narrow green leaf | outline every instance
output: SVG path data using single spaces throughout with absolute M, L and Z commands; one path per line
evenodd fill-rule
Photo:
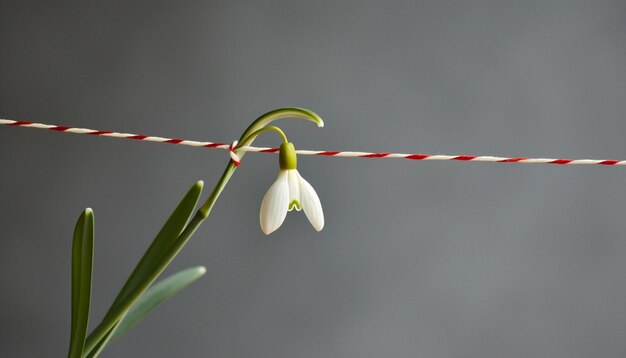
M 184 270 L 172 275 L 151 287 L 137 300 L 125 314 L 93 349 L 85 358 L 96 358 L 106 346 L 124 334 L 154 310 L 158 306 L 182 290 L 205 274 L 206 270 L 203 266 L 199 266 Z
M 135 289 L 154 268 L 158 263 L 165 252 L 169 250 L 173 243 L 186 226 L 200 197 L 203 185 L 203 181 L 198 181 L 189 190 L 155 238 L 146 252 L 136 267 L 112 305 L 110 310 L 114 310 L 118 307 L 119 303 L 131 294 Z
M 130 307 L 154 281 L 180 248 L 177 244 L 177 240 L 187 225 L 200 196 L 203 185 L 203 181 L 198 181 L 189 190 L 155 238 L 148 249 L 139 262 L 106 314 L 102 321 L 88 337 L 85 346 L 85 354 L 89 353 L 104 337 L 121 318 Z
M 74 231 L 72 249 L 72 288 L 71 331 L 70 346 L 68 356 L 70 358 L 80 358 L 82 355 L 88 326 L 91 292 L 92 269 L 93 259 L 94 235 L 94 218 L 93 211 L 87 207 L 81 215 L 78 220 Z
M 152 312 L 159 305 L 178 293 L 205 274 L 206 270 L 203 266 L 194 267 L 184 270 L 172 275 L 153 286 L 142 295 L 128 311 L 122 320 L 118 323 L 117 328 L 114 332 L 110 341 L 113 341 L 125 333 L 133 327 L 140 321 Z
M 116 324 L 106 334 L 91 351 L 88 355 L 85 356 L 85 358 L 96 358 L 108 344 L 113 334 L 119 325 L 119 322 Z

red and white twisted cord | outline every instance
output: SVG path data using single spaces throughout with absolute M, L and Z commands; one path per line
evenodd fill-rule
M 430 161 L 439 160 L 448 160 L 478 162 L 513 163 L 542 164 L 571 165 L 604 165 L 609 166 L 626 165 L 626 160 L 590 159 L 565 159 L 543 158 L 509 157 L 458 155 L 437 155 L 414 153 L 410 154 L 381 152 L 329 151 L 303 150 L 295 150 L 298 155 L 308 155 L 336 157 L 379 158 L 397 158 L 413 160 L 426 160 Z M 237 140 L 230 144 L 215 142 L 206 142 L 172 138 L 125 133 L 70 127 L 4 119 L 0 119 L 0 125 L 30 128 L 45 129 L 60 132 L 129 139 L 189 146 L 220 149 L 228 150 L 232 162 L 236 165 L 240 165 L 240 159 L 234 150 L 242 150 L 246 152 L 277 153 L 279 148 L 246 146 L 237 148 Z

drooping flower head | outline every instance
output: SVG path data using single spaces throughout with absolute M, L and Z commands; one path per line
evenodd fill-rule
M 298 211 L 303 210 L 306 216 L 315 229 L 318 231 L 322 230 L 324 225 L 324 216 L 319 198 L 313 187 L 300 175 L 297 169 L 297 158 L 293 144 L 287 141 L 280 146 L 279 159 L 280 170 L 276 179 L 266 193 L 261 204 L 260 217 L 260 224 L 264 233 L 268 235 L 276 230 L 281 226 L 285 219 L 288 211 L 295 209 Z

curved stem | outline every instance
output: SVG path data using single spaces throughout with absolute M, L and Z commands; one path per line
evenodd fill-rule
M 289 142 L 283 131 L 279 128 L 274 126 L 267 126 L 271 122 L 279 119 L 290 118 L 304 119 L 316 123 L 318 127 L 323 127 L 325 122 L 315 113 L 306 109 L 292 107 L 294 108 L 282 108 L 271 111 L 264 114 L 255 120 L 244 132 L 240 138 L 238 148 L 251 145 L 257 135 L 265 131 L 270 130 L 276 131 L 282 136 L 285 143 Z M 229 162 L 216 186 L 196 215 L 204 216 L 202 220 L 208 216 L 217 199 L 223 190 L 230 178 L 238 167 L 231 162 Z M 237 155 L 242 159 L 246 151 L 239 149 L 235 149 Z
M 237 148 L 239 148 L 251 145 L 254 140 L 255 140 L 257 136 L 264 132 L 269 131 L 273 131 L 278 133 L 282 138 L 284 143 L 288 143 L 289 142 L 287 137 L 283 131 L 279 128 L 275 126 L 266 126 L 254 132 L 247 137 L 240 143 L 238 143 Z
M 159 265 L 154 269 L 155 276 L 152 283 L 169 264 L 208 216 L 216 202 L 219 196 L 234 173 L 237 167 L 233 162 L 229 162 L 213 190 L 205 202 L 197 211 L 166 253 Z M 284 142 L 288 143 L 287 138 L 283 131 L 276 127 L 267 125 L 274 120 L 291 117 L 309 120 L 314 122 L 320 127 L 324 126 L 321 118 L 314 113 L 305 109 L 297 108 L 282 108 L 264 114 L 252 123 L 241 136 L 239 147 L 247 146 L 251 144 L 258 135 L 266 131 L 274 131 L 280 134 Z M 122 317 L 125 311 L 121 311 L 120 315 L 115 319 L 109 320 L 107 324 L 97 326 L 86 340 L 83 352 L 83 357 L 88 357 L 91 351 L 95 349 L 98 344 L 105 336 L 111 332 Z M 128 307 L 134 303 L 138 297 L 135 297 L 128 301 Z M 245 153 L 245 151 L 239 149 L 237 153 L 242 158 Z M 141 292 L 149 287 L 145 287 Z
M 250 125 L 242 135 L 239 141 L 242 141 L 252 133 L 258 129 L 264 127 L 275 120 L 287 118 L 293 118 L 309 120 L 317 124 L 318 127 L 323 127 L 325 122 L 315 113 L 306 109 L 294 107 L 289 107 L 287 108 L 282 108 L 270 111 L 264 114 L 258 118 L 252 123 Z
M 265 127 L 270 123 L 276 120 L 288 118 L 304 119 L 316 123 L 318 127 L 323 127 L 325 122 L 315 113 L 307 109 L 292 107 L 282 108 L 270 111 L 257 118 L 244 132 L 238 141 L 242 143 L 255 132 Z M 236 153 L 241 159 L 245 155 L 245 151 L 239 149 Z M 251 145 L 250 141 L 247 145 Z

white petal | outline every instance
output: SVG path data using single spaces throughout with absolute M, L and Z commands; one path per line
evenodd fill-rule
M 286 171 L 281 170 L 278 175 L 274 183 L 270 186 L 263 199 L 260 212 L 260 224 L 263 232 L 268 235 L 280 227 L 284 221 L 287 214 L 289 202 L 289 195 L 288 176 Z
M 288 210 L 291 211 L 294 207 L 298 211 L 302 210 L 301 204 L 300 185 L 300 179 L 301 177 L 296 169 L 287 170 L 288 174 L 289 194 L 289 206 Z
M 310 222 L 317 231 L 321 231 L 324 226 L 324 216 L 320 201 L 318 195 L 314 189 L 305 179 L 300 176 L 300 194 L 302 207 L 306 215 Z

